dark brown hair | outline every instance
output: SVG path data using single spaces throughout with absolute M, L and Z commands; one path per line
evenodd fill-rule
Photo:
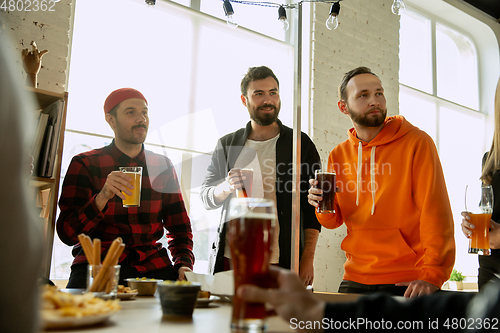
M 247 91 L 249 83 L 253 81 L 264 79 L 271 77 L 276 81 L 279 89 L 279 81 L 271 69 L 265 66 L 261 66 L 259 67 L 253 67 L 249 68 L 246 74 L 242 80 L 240 86 L 241 91 L 242 95 L 247 96 Z
M 344 74 L 344 75 L 339 85 L 338 89 L 339 99 L 343 101 L 347 101 L 347 94 L 346 87 L 348 83 L 354 76 L 362 74 L 371 74 L 380 79 L 377 75 L 372 72 L 370 68 L 361 66 L 354 69 Z

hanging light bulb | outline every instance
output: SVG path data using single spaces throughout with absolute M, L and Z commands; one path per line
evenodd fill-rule
M 338 0 L 337 2 L 333 3 L 331 7 L 329 16 L 327 20 L 326 21 L 326 27 L 330 30 L 335 29 L 337 28 L 339 24 L 338 19 L 338 15 L 340 11 L 340 4 Z
M 154 6 L 156 4 L 156 0 L 145 0 L 145 2 L 148 6 L 149 7 Z
M 281 22 L 282 22 L 282 27 L 284 31 L 288 31 L 289 29 L 289 23 L 287 19 L 286 12 L 285 8 L 281 5 L 280 6 L 278 10 L 279 14 L 278 20 Z
M 404 11 L 406 6 L 405 5 L 403 0 L 394 0 L 394 1 L 391 8 L 392 12 L 397 15 L 401 15 L 403 11 Z
M 227 25 L 232 28 L 236 28 L 238 25 L 238 24 L 234 22 L 233 15 L 234 15 L 234 11 L 231 4 L 229 0 L 224 0 L 223 3 L 223 8 L 225 13 Z

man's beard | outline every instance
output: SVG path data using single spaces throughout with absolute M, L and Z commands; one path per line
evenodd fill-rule
M 253 110 L 251 110 L 251 106 L 248 107 L 250 115 L 250 118 L 255 121 L 258 125 L 265 126 L 271 125 L 272 124 L 277 121 L 280 109 L 280 105 L 277 107 L 273 105 L 269 104 L 265 104 Z M 274 109 L 274 112 L 271 113 L 267 113 L 259 114 L 259 110 L 262 108 L 268 108 L 266 107 L 270 107 Z
M 386 109 L 384 110 L 380 108 L 376 107 L 371 109 L 365 113 L 361 115 L 359 115 L 355 114 L 348 109 L 348 111 L 350 115 L 353 122 L 361 126 L 368 127 L 378 127 L 382 125 L 386 119 L 387 111 Z M 377 117 L 370 116 L 368 113 L 375 110 L 377 110 L 381 112 L 381 113 L 377 115 Z
M 130 131 L 125 130 L 117 120 L 117 131 L 116 135 L 119 135 L 122 140 L 130 144 L 140 144 L 144 143 L 145 139 L 145 137 L 143 138 L 139 138 L 135 137 L 133 133 L 135 128 L 141 128 L 141 127 L 146 129 L 146 135 L 147 133 L 148 128 L 146 125 L 142 124 L 136 125 L 131 128 Z

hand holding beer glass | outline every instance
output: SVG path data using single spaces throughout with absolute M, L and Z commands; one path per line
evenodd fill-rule
M 235 172 L 241 180 L 242 186 L 236 189 L 236 197 L 241 198 L 252 197 L 253 179 L 253 169 L 251 168 L 244 168 L 240 169 L 238 168 L 233 168 L 230 172 Z
M 322 196 L 323 200 L 319 201 L 319 205 L 317 208 L 317 213 L 335 213 L 334 206 L 334 200 L 336 192 L 336 175 L 335 171 L 329 171 L 322 169 L 318 169 L 320 170 L 315 170 L 315 180 L 319 183 L 315 186 L 323 191 Z
M 228 232 L 234 276 L 234 287 L 233 308 L 231 326 L 232 331 L 255 331 L 261 332 L 267 330 L 265 305 L 261 303 L 246 303 L 236 295 L 236 291 L 241 285 L 249 284 L 261 287 L 267 287 L 269 268 L 275 224 L 277 216 L 274 202 L 266 199 L 248 198 L 232 198 L 229 204 L 228 213 Z
M 132 193 L 131 197 L 126 192 L 122 192 L 126 198 L 123 202 L 123 207 L 139 207 L 140 205 L 141 190 L 142 174 L 142 167 L 138 166 L 131 167 L 120 167 L 119 170 L 124 173 L 131 178 L 130 182 L 134 188 L 132 189 L 128 188 Z
M 479 206 L 471 212 L 467 212 L 467 203 L 466 206 L 466 212 L 463 212 L 464 220 L 462 224 L 468 230 L 466 234 L 470 233 L 468 253 L 483 255 L 490 255 L 491 253 L 489 243 L 489 231 L 491 218 L 493 207 L 493 191 L 491 185 L 482 185 L 481 190 L 481 198 Z M 473 226 L 473 228 L 469 228 L 465 225 L 466 221 L 470 222 Z M 466 195 L 466 203 L 467 201 L 467 193 Z

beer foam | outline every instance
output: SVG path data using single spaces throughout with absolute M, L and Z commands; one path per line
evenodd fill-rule
M 316 174 L 325 174 L 336 175 L 336 171 L 334 170 L 332 171 L 327 171 L 317 172 L 316 170 Z
M 240 218 L 251 219 L 268 219 L 273 220 L 277 219 L 277 216 L 273 214 L 269 213 L 267 213 L 248 211 L 250 212 L 243 213 L 240 217 Z

